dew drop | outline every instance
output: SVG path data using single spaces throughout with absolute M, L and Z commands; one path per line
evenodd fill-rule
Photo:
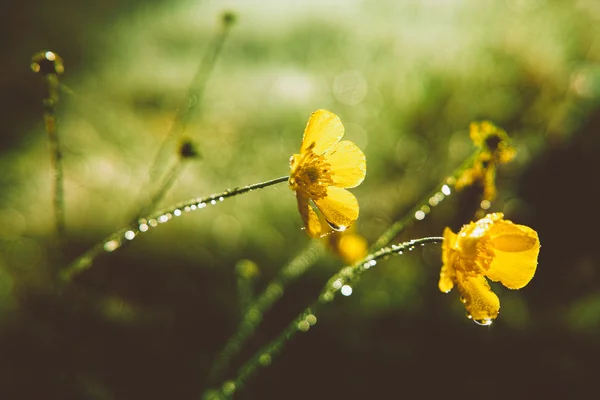
M 451 194 L 451 190 L 449 186 L 445 184 L 444 184 L 441 189 L 442 193 L 447 196 L 449 196 Z
M 435 196 L 433 197 L 431 197 L 428 202 L 429 202 L 430 206 L 434 207 L 438 205 L 439 202 Z
M 311 314 L 310 314 L 306 316 L 305 320 L 312 326 L 314 326 L 317 322 L 317 317 L 315 315 Z
M 190 207 L 191 210 L 193 211 L 197 209 L 197 208 L 196 204 L 192 204 Z
M 108 252 L 111 252 L 115 250 L 120 247 L 121 243 L 117 240 L 112 240 L 105 243 L 104 244 L 104 250 Z
M 371 260 L 370 259 L 369 264 L 371 267 L 376 265 L 377 263 L 377 261 L 375 260 Z
M 186 212 L 192 211 L 191 210 L 190 206 L 185 206 L 184 209 L 185 213 Z
M 222 196 L 220 197 L 219 198 L 218 200 L 221 202 L 224 201 L 224 197 Z
M 216 199 L 215 201 L 214 199 L 210 201 L 210 203 L 211 205 L 215 205 L 216 203 Z
M 309 330 L 310 328 L 310 324 L 305 320 L 301 320 L 297 325 L 297 327 L 300 331 L 305 332 Z
M 144 232 L 148 231 L 149 227 L 146 223 L 143 223 L 139 225 L 139 228 L 140 232 Z
M 197 207 L 200 209 L 204 208 L 208 205 L 206 203 L 202 202 L 200 204 L 199 202 Z
M 494 321 L 490 318 L 486 318 L 482 319 L 478 319 L 480 320 L 474 319 L 472 320 L 477 324 L 481 326 L 490 326 L 493 322 Z
M 124 237 L 128 240 L 133 240 L 135 237 L 135 232 L 130 230 L 129 229 L 126 233 L 125 231 Z
M 162 215 L 158 218 L 158 222 L 160 223 L 164 223 L 168 221 L 168 217 L 165 213 L 164 215 Z
M 175 210 L 174 210 L 173 214 L 176 216 L 180 216 L 182 214 L 181 210 L 177 209 Z
M 340 289 L 343 285 L 343 283 L 341 279 L 336 279 L 332 284 L 333 288 L 337 290 L 338 289 Z
M 272 360 L 270 354 L 266 353 L 263 353 L 259 358 L 259 362 L 262 366 L 266 366 L 265 367 L 270 365 Z
M 222 387 L 222 391 L 224 395 L 229 396 L 233 395 L 236 389 L 236 385 L 235 384 L 233 381 L 226 381 L 223 385 Z
M 491 205 L 490 201 L 486 200 L 482 200 L 480 204 L 480 207 L 484 210 L 490 209 Z
M 346 296 L 350 296 L 351 295 L 353 291 L 352 287 L 348 285 L 344 285 L 343 287 L 342 285 L 341 291 L 342 295 Z
M 159 224 L 158 223 L 156 219 L 151 219 L 148 221 L 148 225 L 151 227 L 155 227 Z
M 445 197 L 443 193 L 439 192 L 435 194 L 435 198 L 438 202 L 438 204 L 443 201 Z
M 423 211 L 419 210 L 415 212 L 415 219 L 419 220 L 423 220 L 425 217 L 425 213 Z
M 334 298 L 334 294 L 331 292 L 326 292 L 322 297 L 323 301 L 328 302 L 332 301 Z

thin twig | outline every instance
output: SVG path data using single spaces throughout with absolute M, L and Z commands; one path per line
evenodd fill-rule
M 97 244 L 75 260 L 63 270 L 61 272 L 61 277 L 63 281 L 69 281 L 75 275 L 90 267 L 98 255 L 104 252 L 111 252 L 116 250 L 128 241 L 133 240 L 139 233 L 148 231 L 150 228 L 155 227 L 183 214 L 183 213 L 207 207 L 209 205 L 214 205 L 228 198 L 243 194 L 256 189 L 260 189 L 277 184 L 288 181 L 289 176 L 284 176 L 267 181 L 227 190 L 223 192 L 214 194 L 204 197 L 195 198 L 175 205 L 162 210 L 128 225 L 113 233 Z

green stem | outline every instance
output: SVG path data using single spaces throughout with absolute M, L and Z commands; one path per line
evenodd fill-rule
M 64 281 L 70 281 L 74 275 L 80 273 L 90 267 L 97 256 L 104 252 L 111 252 L 119 248 L 128 241 L 132 240 L 140 233 L 146 232 L 151 228 L 167 222 L 173 218 L 181 215 L 186 212 L 204 208 L 210 205 L 214 205 L 228 198 L 240 195 L 256 189 L 260 189 L 277 184 L 288 181 L 289 176 L 284 176 L 263 182 L 233 189 L 229 189 L 221 193 L 214 194 L 204 197 L 195 198 L 178 204 L 162 210 L 128 225 L 110 235 L 83 254 L 61 271 L 61 279 Z
M 480 150 L 477 150 L 456 169 L 430 192 L 419 201 L 400 219 L 391 225 L 371 247 L 371 251 L 382 248 L 387 245 L 412 222 L 416 219 L 423 219 L 431 209 L 440 203 L 446 197 L 451 193 L 457 180 L 466 169 L 471 167 L 474 161 L 480 155 Z
M 180 136 L 185 129 L 191 118 L 195 110 L 201 105 L 207 84 L 230 31 L 231 24 L 223 24 L 223 28 L 213 39 L 207 50 L 189 87 L 185 106 L 180 108 L 171 127 L 168 132 L 157 153 L 149 172 L 151 182 L 157 181 L 162 174 L 166 160 L 170 154 L 168 150 L 169 145 Z
M 213 381 L 221 375 L 233 356 L 238 354 L 247 340 L 254 332 L 261 321 L 262 317 L 282 295 L 287 285 L 303 275 L 316 261 L 323 253 L 324 246 L 320 240 L 313 240 L 302 252 L 291 260 L 267 286 L 265 290 L 248 306 L 235 332 L 229 339 L 221 351 L 216 358 L 209 375 L 209 380 Z
M 381 249 L 352 266 L 344 268 L 339 272 L 332 276 L 322 291 L 318 299 L 303 311 L 272 341 L 261 349 L 241 367 L 234 379 L 224 382 L 219 389 L 205 392 L 202 397 L 205 400 L 218 400 L 231 398 L 236 390 L 242 387 L 245 383 L 260 366 L 267 367 L 272 361 L 273 357 L 280 353 L 286 342 L 298 332 L 305 332 L 316 323 L 316 311 L 318 307 L 332 301 L 337 293 L 346 285 L 357 282 L 360 275 L 377 264 L 378 261 L 388 256 L 402 254 L 413 249 L 417 246 L 432 243 L 439 243 L 443 242 L 443 237 L 428 237 L 413 240 Z
M 46 78 L 48 89 L 48 96 L 43 102 L 45 110 L 44 115 L 45 129 L 48 135 L 51 157 L 51 167 L 53 178 L 53 204 L 55 219 L 55 227 L 59 241 L 64 240 L 65 229 L 64 183 L 62 161 L 62 153 L 60 141 L 56 129 L 55 107 L 59 99 L 58 91 L 59 83 L 58 78 L 56 74 L 48 74 Z

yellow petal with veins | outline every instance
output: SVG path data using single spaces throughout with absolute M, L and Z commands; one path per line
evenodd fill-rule
M 305 227 L 307 232 L 311 237 L 316 238 L 320 237 L 321 233 L 321 224 L 318 217 L 316 213 L 310 205 L 308 198 L 297 193 L 296 194 L 298 205 L 298 209 L 304 222 Z
M 445 228 L 443 235 L 444 239 L 442 246 L 442 257 L 443 265 L 440 273 L 440 277 L 438 285 L 441 292 L 447 293 L 451 291 L 454 286 L 455 272 L 452 261 L 453 248 L 456 242 L 457 235 L 452 232 L 449 228 Z
M 490 237 L 490 243 L 495 255 L 489 269 L 486 274 L 492 281 L 499 281 L 508 288 L 513 289 L 519 289 L 527 285 L 534 275 L 537 267 L 537 262 L 540 246 L 538 235 L 534 230 L 526 226 L 513 224 L 508 221 L 497 221 L 490 229 L 488 233 Z
M 336 229 L 342 228 L 341 230 L 348 227 L 354 223 L 358 217 L 359 213 L 359 207 L 357 199 L 353 194 L 346 190 L 338 187 L 331 186 L 326 188 L 327 194 L 323 198 L 317 199 L 312 199 L 329 224 Z
M 366 158 L 364 154 L 353 142 L 347 141 L 341 141 L 324 154 L 326 161 L 330 166 L 330 171 L 334 186 L 345 188 L 352 188 L 357 186 L 362 183 L 366 175 Z
M 491 290 L 484 276 L 467 277 L 463 274 L 457 271 L 457 285 L 465 303 L 465 307 L 470 316 L 476 321 L 480 321 L 488 319 L 495 319 L 499 313 L 500 305 L 499 299 Z
M 309 119 L 305 129 L 300 151 L 302 153 L 310 150 L 318 155 L 322 154 L 339 142 L 344 133 L 344 128 L 341 121 L 337 115 L 326 110 L 320 109 L 312 113 Z

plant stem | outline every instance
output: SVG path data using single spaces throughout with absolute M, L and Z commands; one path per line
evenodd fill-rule
M 232 357 L 238 354 L 248 338 L 255 331 L 263 316 L 282 295 L 287 285 L 295 280 L 306 272 L 316 261 L 323 253 L 324 248 L 323 243 L 319 240 L 312 240 L 310 244 L 302 252 L 292 259 L 266 287 L 266 289 L 247 307 L 241 320 L 235 332 L 229 339 L 221 351 L 216 358 L 209 375 L 209 380 L 212 381 L 219 377 L 227 366 Z
M 422 219 L 425 217 L 430 209 L 438 204 L 451 193 L 457 179 L 466 169 L 471 167 L 474 161 L 480 153 L 480 150 L 477 150 L 447 177 L 430 192 L 419 201 L 400 219 L 391 225 L 374 243 L 371 247 L 371 251 L 382 248 L 387 245 L 412 222 L 417 218 L 417 213 L 421 212 Z
M 151 183 L 157 181 L 163 173 L 165 163 L 171 153 L 168 150 L 170 144 L 180 136 L 187 126 L 195 110 L 201 105 L 207 84 L 226 40 L 229 35 L 231 24 L 223 24 L 222 29 L 218 32 L 209 45 L 192 81 L 188 90 L 185 105 L 179 109 L 171 126 L 155 157 L 152 165 L 149 171 L 149 179 Z
M 61 271 L 61 280 L 66 281 L 71 280 L 73 276 L 89 268 L 98 255 L 104 252 L 111 252 L 119 248 L 128 241 L 132 240 L 140 233 L 147 232 L 150 228 L 155 227 L 187 212 L 207 207 L 209 205 L 214 205 L 228 198 L 240 195 L 256 189 L 260 189 L 287 181 L 290 177 L 284 176 L 267 181 L 242 187 L 231 189 L 204 197 L 200 197 L 176 204 L 139 220 L 124 227 L 110 235 L 83 254 Z
M 59 138 L 56 129 L 55 107 L 59 99 L 58 90 L 59 82 L 56 74 L 49 74 L 45 77 L 48 88 L 48 97 L 43 100 L 45 129 L 48 135 L 51 158 L 51 168 L 53 179 L 53 204 L 55 219 L 55 227 L 59 241 L 64 240 L 65 230 L 64 182 L 63 177 L 62 152 Z
M 261 349 L 240 368 L 237 375 L 234 379 L 224 382 L 218 389 L 205 392 L 202 397 L 203 400 L 219 400 L 231 398 L 236 389 L 243 387 L 245 383 L 260 366 L 267 367 L 272 361 L 273 357 L 280 353 L 286 342 L 294 336 L 298 331 L 305 332 L 316 323 L 316 311 L 318 307 L 330 302 L 335 298 L 335 294 L 345 285 L 357 282 L 362 273 L 376 265 L 378 261 L 388 256 L 402 254 L 413 249 L 417 246 L 432 243 L 439 243 L 443 242 L 443 237 L 426 237 L 383 248 L 351 266 L 344 268 L 329 279 L 318 299 L 303 311 L 272 341 Z

